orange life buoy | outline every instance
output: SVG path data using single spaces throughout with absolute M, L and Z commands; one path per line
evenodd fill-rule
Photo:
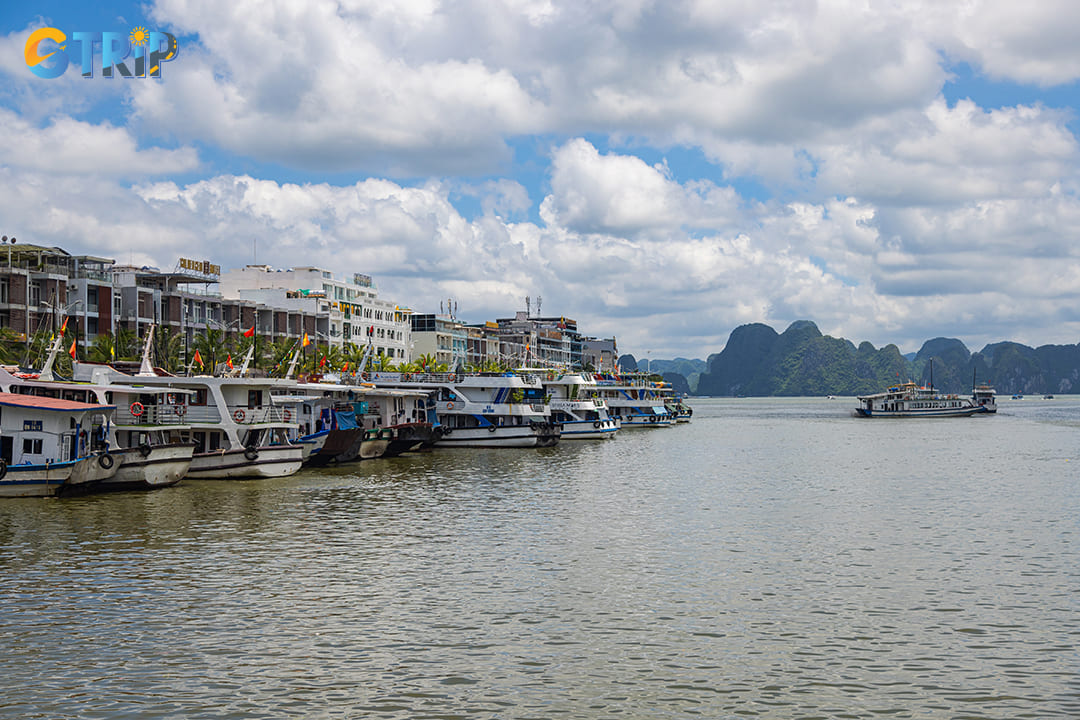
M 131 404 L 129 409 L 132 415 L 136 417 L 141 416 L 144 412 L 144 406 L 140 402 L 136 401 Z
M 290 410 L 286 408 L 283 412 L 283 417 L 285 422 L 290 422 L 291 420 L 292 415 Z
M 241 409 L 237 409 L 233 414 L 234 420 L 237 422 L 243 422 L 245 418 L 245 412 Z

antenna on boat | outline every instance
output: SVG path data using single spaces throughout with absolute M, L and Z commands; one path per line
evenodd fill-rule
M 156 376 L 150 358 L 151 347 L 154 334 L 155 324 L 150 324 L 143 350 L 140 369 L 136 376 L 139 377 L 152 377 Z
M 55 380 L 52 371 L 57 355 L 63 339 L 63 335 L 57 335 L 50 350 L 48 357 L 43 368 L 38 375 L 38 379 L 50 381 Z
M 930 361 L 930 388 L 932 391 L 934 387 L 933 378 L 933 359 L 931 356 Z

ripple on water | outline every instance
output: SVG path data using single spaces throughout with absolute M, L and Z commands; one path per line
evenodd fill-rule
M 0 630 L 5 714 L 14 717 L 355 718 L 854 717 L 1080 717 L 1076 655 L 1077 480 L 1073 428 L 1017 415 L 968 422 L 894 425 L 852 420 L 824 400 L 699 401 L 693 424 L 538 451 L 461 451 L 376 461 L 277 480 L 239 483 L 187 482 L 166 491 L 0 504 Z

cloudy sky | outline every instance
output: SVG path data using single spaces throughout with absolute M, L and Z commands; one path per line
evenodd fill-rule
M 308 265 L 373 275 L 384 297 L 426 313 L 451 296 L 465 321 L 482 321 L 523 309 L 525 296 L 543 296 L 543 314 L 575 317 L 588 333 L 618 337 L 620 350 L 642 357 L 707 357 L 742 323 L 765 322 L 780 330 L 796 319 L 811 319 L 827 334 L 914 351 L 931 336 L 959 337 L 973 350 L 1004 338 L 1034 345 L 1080 342 L 1080 199 L 1078 193 L 1080 6 L 1071 0 L 861 0 L 263 0 L 257 4 L 201 0 L 152 0 L 144 3 L 4 2 L 0 17 L 0 229 L 25 241 L 172 270 L 180 256 L 207 259 L 227 269 L 255 262 L 282 267 Z M 180 53 L 162 66 L 161 78 L 103 78 L 98 55 L 91 79 L 74 62 L 59 78 L 41 79 L 28 68 L 26 41 L 41 26 L 74 32 L 166 31 L 177 36 Z

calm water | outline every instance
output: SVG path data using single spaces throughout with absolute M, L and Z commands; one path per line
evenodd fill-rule
M 1080 398 L 1004 401 L 999 416 L 953 420 L 858 420 L 848 416 L 853 400 L 696 400 L 694 423 L 670 429 L 626 431 L 611 442 L 568 443 L 546 450 L 461 450 L 372 462 L 275 481 L 189 482 L 163 491 L 61 500 L 15 500 L 0 502 L 0 716 L 16 718 L 872 718 L 1077 718 L 1080 710 Z

